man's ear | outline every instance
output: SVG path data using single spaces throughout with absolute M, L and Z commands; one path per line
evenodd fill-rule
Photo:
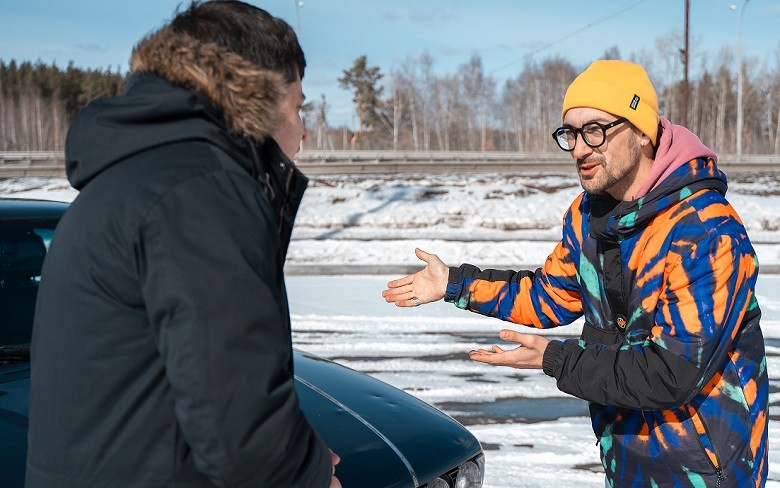
M 651 142 L 649 138 L 649 137 L 644 134 L 642 134 L 640 144 L 642 147 L 647 146 L 652 143 Z

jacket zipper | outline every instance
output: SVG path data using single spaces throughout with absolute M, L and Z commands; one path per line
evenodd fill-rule
M 696 413 L 704 429 L 704 433 L 710 441 L 712 451 L 717 463 L 713 461 L 707 453 L 704 445 L 699 437 L 698 433 L 696 433 L 699 443 L 707 459 L 716 471 L 717 481 L 715 487 L 719 488 L 725 479 L 722 468 L 720 465 L 720 456 L 719 456 L 713 441 L 713 437 L 711 435 L 703 416 Z

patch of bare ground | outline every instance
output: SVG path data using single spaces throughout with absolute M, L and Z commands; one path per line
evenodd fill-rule
M 587 463 L 585 464 L 579 464 L 574 466 L 575 469 L 593 472 L 596 473 L 605 473 L 603 466 L 599 463 Z

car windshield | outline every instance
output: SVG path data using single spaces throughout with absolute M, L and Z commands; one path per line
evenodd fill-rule
M 43 261 L 49 246 L 53 232 L 58 220 L 50 219 L 8 219 L 0 220 L 0 311 L 0 365 L 29 361 L 29 349 L 35 305 Z

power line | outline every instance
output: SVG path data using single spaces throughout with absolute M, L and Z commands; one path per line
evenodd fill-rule
M 633 3 L 614 12 L 592 22 L 556 40 L 544 45 L 536 50 L 526 54 L 520 58 L 490 71 L 490 75 L 500 70 L 532 57 L 540 52 L 549 48 L 581 32 L 606 21 L 633 8 L 647 0 L 638 0 Z

